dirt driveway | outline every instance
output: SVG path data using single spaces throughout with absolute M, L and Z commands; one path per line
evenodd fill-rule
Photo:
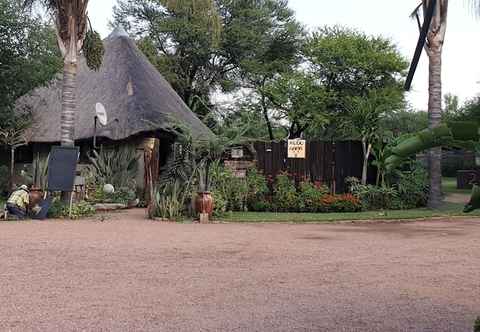
M 338 225 L 226 224 L 212 225 L 186 225 L 161 223 L 144 220 L 141 212 L 136 211 L 104 221 L 0 223 L 0 331 L 383 331 L 471 331 L 475 317 L 480 314 L 480 221 L 425 222 L 402 224 Z

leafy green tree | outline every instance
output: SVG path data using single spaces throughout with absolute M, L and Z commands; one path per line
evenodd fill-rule
M 403 105 L 403 93 L 397 89 L 392 89 L 387 88 L 372 90 L 365 96 L 356 96 L 348 97 L 347 104 L 348 112 L 344 114 L 343 118 L 340 122 L 344 130 L 350 138 L 358 139 L 362 142 L 363 156 L 363 163 L 361 183 L 365 185 L 367 181 L 368 162 L 371 155 L 374 144 L 378 141 L 383 142 L 381 123 L 381 119 L 390 112 L 400 109 Z
M 306 130 L 310 130 L 323 129 L 330 121 L 327 111 L 329 104 L 334 97 L 321 85 L 318 84 L 314 78 L 299 71 L 280 76 L 267 85 L 264 91 L 270 101 L 273 105 L 283 121 L 288 123 L 287 127 L 288 137 L 292 139 L 301 137 Z
M 428 113 L 424 111 L 417 111 L 401 108 L 401 109 L 386 113 L 381 122 L 381 129 L 391 132 L 393 137 L 399 137 L 406 134 L 411 134 L 416 133 L 428 127 Z
M 217 128 L 221 128 L 225 127 L 228 128 L 241 127 L 246 124 L 250 125 L 244 136 L 257 140 L 267 140 L 269 136 L 268 131 L 265 125 L 261 110 L 259 110 L 256 101 L 252 101 L 249 95 L 241 95 L 236 97 L 233 103 L 218 104 L 216 108 L 219 112 L 215 112 Z M 274 134 L 277 136 L 286 136 L 281 128 L 274 128 Z M 278 130 L 281 130 L 281 133 L 277 133 Z
M 342 119 L 348 119 L 348 114 L 352 109 L 350 101 L 356 99 L 366 98 L 377 91 L 388 90 L 401 92 L 403 88 L 403 80 L 408 64 L 391 41 L 382 37 L 369 36 L 363 33 L 340 26 L 323 28 L 313 33 L 308 39 L 304 49 L 304 54 L 308 64 L 308 70 L 318 83 L 322 85 L 330 95 L 336 96 L 334 100 L 328 104 L 328 111 L 332 117 L 342 116 Z M 329 134 L 335 138 L 340 131 L 336 129 L 340 121 L 332 121 L 330 126 L 325 133 L 318 132 L 310 133 L 316 137 L 324 137 Z
M 444 100 L 444 104 L 443 119 L 450 120 L 455 118 L 458 114 L 460 110 L 460 105 L 458 96 L 447 93 L 449 94 L 445 94 L 443 100 Z
M 480 97 L 476 97 L 467 101 L 460 109 L 454 118 L 454 120 L 461 121 L 474 121 L 478 123 L 480 123 Z
M 20 1 L 0 0 L 0 130 L 12 130 L 20 119 L 15 116 L 13 109 L 13 105 L 16 99 L 48 81 L 61 69 L 61 60 L 56 45 L 55 34 L 53 28 L 38 17 L 31 16 L 29 12 L 25 11 Z
M 14 169 L 15 153 L 17 147 L 28 144 L 28 135 L 27 131 L 32 121 L 29 109 L 21 113 L 15 112 L 14 107 L 15 101 L 21 96 L 29 92 L 34 88 L 51 80 L 61 67 L 61 59 L 56 44 L 54 29 L 38 17 L 30 15 L 23 7 L 21 1 L 0 0 L 0 145 L 10 147 L 10 184 L 11 184 Z
M 409 64 L 391 41 L 382 37 L 369 36 L 363 33 L 345 27 L 335 26 L 323 28 L 313 33 L 306 43 L 304 53 L 309 63 L 312 74 L 325 85 L 327 89 L 335 91 L 341 99 L 344 96 L 365 96 L 372 90 L 390 87 L 401 89 L 403 83 L 402 79 Z M 335 106 L 336 110 L 345 109 L 339 101 Z
M 279 76 L 292 74 L 300 62 L 300 52 L 306 36 L 302 26 L 296 21 L 294 13 L 288 6 L 288 0 L 265 0 L 263 1 L 251 2 L 245 1 L 244 8 L 238 24 L 244 27 L 244 35 L 242 44 L 251 43 L 249 53 L 245 53 L 240 62 L 240 71 L 245 87 L 250 89 L 257 102 L 257 106 L 263 115 L 268 131 L 270 140 L 275 139 L 274 128 L 272 121 L 272 117 L 279 106 L 269 91 L 272 84 Z M 295 129 L 300 132 L 302 128 Z M 285 112 L 284 108 L 279 111 Z M 253 7 L 252 3 L 257 3 Z

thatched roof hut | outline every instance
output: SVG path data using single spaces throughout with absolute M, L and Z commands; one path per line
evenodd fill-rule
M 104 40 L 105 54 L 101 68 L 97 71 L 92 71 L 87 67 L 85 59 L 81 57 L 77 79 L 77 109 L 75 135 L 75 140 L 86 140 L 92 138 L 94 134 L 94 127 L 95 105 L 100 102 L 104 105 L 107 111 L 110 123 L 105 127 L 97 128 L 97 136 L 117 141 L 126 139 L 132 136 L 161 131 L 166 131 L 178 125 L 188 128 L 195 137 L 199 138 L 212 135 L 211 131 L 205 126 L 187 106 L 168 83 L 137 47 L 135 43 L 121 28 L 116 28 L 109 37 Z M 33 129 L 29 137 L 31 143 L 54 143 L 60 141 L 60 129 L 62 78 L 58 78 L 45 87 L 38 88 L 28 95 L 20 99 L 17 104 L 17 110 L 28 109 L 33 111 L 34 117 Z

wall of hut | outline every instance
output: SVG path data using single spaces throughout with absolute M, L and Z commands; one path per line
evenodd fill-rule
M 152 135 L 141 135 L 120 141 L 113 141 L 105 139 L 97 139 L 97 149 L 112 149 L 121 146 L 130 145 L 136 147 L 137 155 L 138 171 L 136 176 L 137 192 L 141 193 L 145 192 L 146 181 L 157 179 L 161 168 L 165 163 L 169 155 L 172 142 L 172 138 Z M 17 149 L 15 155 L 15 170 L 14 183 L 19 184 L 24 181 L 23 172 L 33 175 L 33 165 L 36 158 L 43 160 L 47 159 L 52 147 L 60 144 L 44 143 L 33 143 Z M 77 166 L 77 177 L 83 177 L 87 168 L 90 163 L 88 156 L 92 154 L 93 146 L 93 140 L 86 140 L 75 143 L 80 149 L 79 162 Z M 0 164 L 9 165 L 10 161 L 9 151 L 0 151 Z M 153 178 L 147 179 L 148 167 L 153 167 Z M 150 163 L 150 165 L 146 165 L 146 160 Z M 150 159 L 146 158 L 148 154 Z

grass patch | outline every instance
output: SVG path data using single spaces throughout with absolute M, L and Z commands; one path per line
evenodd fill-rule
M 469 189 L 457 189 L 457 182 L 456 178 L 444 177 L 442 179 L 442 188 L 444 192 L 444 193 L 449 194 L 471 194 L 471 190 Z
M 266 212 L 262 213 L 254 212 L 234 212 L 221 219 L 222 221 L 231 222 L 279 222 L 306 223 L 310 222 L 315 223 L 342 221 L 369 220 L 397 220 L 420 219 L 438 217 L 468 216 L 472 217 L 476 217 L 480 216 L 480 209 L 470 214 L 463 214 L 463 204 L 446 203 L 443 207 L 437 210 L 432 210 L 425 208 L 414 209 L 410 210 L 386 211 L 374 211 L 351 213 L 274 213 Z

